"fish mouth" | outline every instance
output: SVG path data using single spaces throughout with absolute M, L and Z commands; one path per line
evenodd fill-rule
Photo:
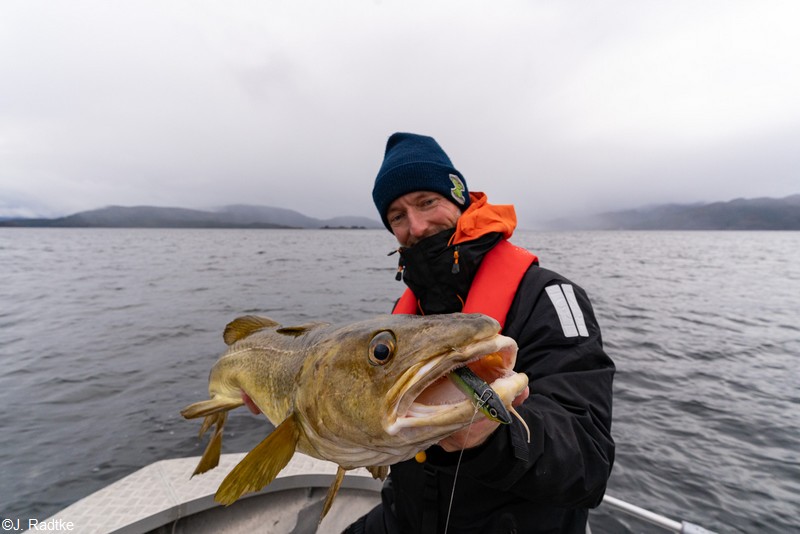
M 442 433 L 446 434 L 469 424 L 476 412 L 475 404 L 447 377 L 456 369 L 467 366 L 492 388 L 506 406 L 510 406 L 515 397 L 524 391 L 528 382 L 527 374 L 514 372 L 513 368 L 516 361 L 517 343 L 511 338 L 497 334 L 462 348 L 454 348 L 410 367 L 396 384 L 397 391 L 393 392 L 397 399 L 387 419 L 386 432 L 391 435 L 397 435 L 406 428 L 435 427 Z

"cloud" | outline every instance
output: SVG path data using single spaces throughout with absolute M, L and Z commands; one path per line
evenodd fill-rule
M 594 209 L 599 204 L 629 206 L 634 203 L 798 192 L 788 169 L 797 168 L 789 149 L 800 130 L 800 60 L 795 52 L 800 46 L 795 26 L 800 7 L 791 2 L 607 2 L 597 5 L 575 2 L 384 1 L 378 2 L 195 2 L 77 3 L 5 2 L 0 8 L 0 78 L 6 80 L 0 98 L 0 188 L 4 196 L 35 199 L 37 208 L 66 213 L 112 204 L 205 207 L 244 202 L 289 207 L 320 218 L 348 214 L 374 216 L 370 192 L 387 137 L 395 130 L 435 135 L 474 189 L 486 190 L 493 201 L 517 203 L 522 220 Z

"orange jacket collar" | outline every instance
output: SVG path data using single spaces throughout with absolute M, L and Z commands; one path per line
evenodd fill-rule
M 451 244 L 457 244 L 476 239 L 490 232 L 497 232 L 502 233 L 505 239 L 509 239 L 516 227 L 517 222 L 514 205 L 495 205 L 488 203 L 486 194 L 481 192 L 470 192 L 470 207 L 462 213 L 458 220 L 455 232 L 451 240 Z

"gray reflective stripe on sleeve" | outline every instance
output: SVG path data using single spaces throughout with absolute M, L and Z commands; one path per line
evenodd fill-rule
M 563 284 L 561 285 L 552 285 L 545 288 L 547 293 L 557 312 L 565 337 L 575 337 L 579 336 L 588 337 L 588 330 L 586 326 L 583 314 L 575 296 L 573 286 L 569 284 Z
M 588 332 L 582 312 L 575 296 L 573 286 L 569 284 L 563 284 L 561 287 L 565 295 L 573 317 L 577 326 L 578 331 L 581 336 L 588 337 Z
M 576 337 L 579 335 L 568 304 L 566 298 L 559 285 L 552 285 L 545 288 L 547 293 L 557 312 L 561 326 L 563 330 L 565 337 Z

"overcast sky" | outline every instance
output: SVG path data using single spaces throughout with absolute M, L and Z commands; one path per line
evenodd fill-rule
M 485 191 L 493 203 L 515 203 L 522 227 L 543 219 L 658 203 L 709 201 L 800 193 L 800 2 L 794 1 L 470 1 L 359 0 L 345 1 L 17 1 L 1 0 L 0 5 L 0 215 L 58 216 L 109 205 L 147 205 L 204 208 L 240 203 L 287 207 L 311 216 L 362 215 L 377 218 L 370 193 L 388 135 L 398 130 L 434 135 L 473 190 Z

